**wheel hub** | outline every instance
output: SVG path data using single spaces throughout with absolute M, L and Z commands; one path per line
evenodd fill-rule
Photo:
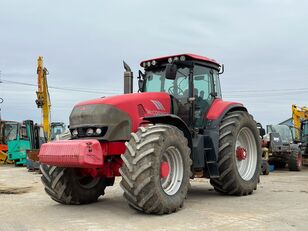
M 183 160 L 180 152 L 179 149 L 173 146 L 169 146 L 163 154 L 160 166 L 160 179 L 162 188 L 166 194 L 171 195 L 172 195 L 176 194 L 180 187 L 182 183 L 184 171 L 183 173 Z
M 168 176 L 170 172 L 170 168 L 168 162 L 162 162 L 161 165 L 160 170 L 160 174 L 161 178 L 167 178 L 167 176 Z
M 247 158 L 247 150 L 245 148 L 238 146 L 236 150 L 236 156 L 239 161 L 244 160 Z

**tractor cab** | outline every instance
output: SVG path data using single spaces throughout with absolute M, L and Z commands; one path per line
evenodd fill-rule
M 187 54 L 188 55 L 183 55 L 160 58 L 151 60 L 143 61 L 140 65 L 146 70 L 143 75 L 140 71 L 139 80 L 139 87 L 141 92 L 164 92 L 170 94 L 172 101 L 172 113 L 180 117 L 185 123 L 191 127 L 201 127 L 204 121 L 203 116 L 210 106 L 215 98 L 221 98 L 221 92 L 219 78 L 220 65 L 215 61 L 205 57 Z

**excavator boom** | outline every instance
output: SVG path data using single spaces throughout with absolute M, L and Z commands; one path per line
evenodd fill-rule
M 51 105 L 47 81 L 48 70 L 44 67 L 43 62 L 43 57 L 39 56 L 38 61 L 37 73 L 38 77 L 38 85 L 37 98 L 36 103 L 38 108 L 42 108 L 42 119 L 43 129 L 48 142 L 49 140 L 50 142 L 50 109 Z

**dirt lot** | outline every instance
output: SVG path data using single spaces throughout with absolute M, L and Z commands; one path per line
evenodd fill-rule
M 175 214 L 161 216 L 145 215 L 137 212 L 128 207 L 122 196 L 122 191 L 117 181 L 114 187 L 110 187 L 106 190 L 106 194 L 95 204 L 79 206 L 64 206 L 53 201 L 44 193 L 39 174 L 27 172 L 25 168 L 16 168 L 12 166 L 0 166 L 0 215 L 1 219 L 0 230 L 307 230 L 308 224 L 308 167 L 300 172 L 276 171 L 267 176 L 262 176 L 258 189 L 253 195 L 245 197 L 222 196 L 214 191 L 207 180 L 194 180 L 187 200 L 183 209 Z

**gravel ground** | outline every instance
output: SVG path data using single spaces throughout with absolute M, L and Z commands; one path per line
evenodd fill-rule
M 276 171 L 267 176 L 262 176 L 258 189 L 253 195 L 244 197 L 224 196 L 214 192 L 207 179 L 199 179 L 192 181 L 192 186 L 183 209 L 174 214 L 162 216 L 141 214 L 129 208 L 123 198 L 118 179 L 113 187 L 107 188 L 105 196 L 100 198 L 97 203 L 79 206 L 69 206 L 61 205 L 51 200 L 46 194 L 40 181 L 40 175 L 36 173 L 29 173 L 25 168 L 9 166 L 0 166 L 0 215 L 1 219 L 0 230 L 238 230 L 307 230 L 308 224 L 308 166 L 300 172 L 290 172 L 286 170 Z

